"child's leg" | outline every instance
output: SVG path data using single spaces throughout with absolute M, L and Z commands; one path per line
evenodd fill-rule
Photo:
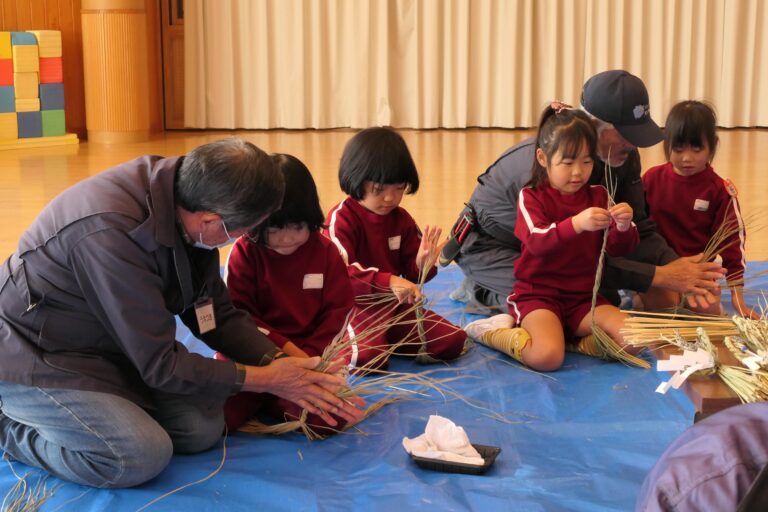
M 681 294 L 673 291 L 656 287 L 651 287 L 644 293 L 640 293 L 640 295 L 645 311 L 665 311 L 677 307 L 681 302 Z
M 233 432 L 253 418 L 262 406 L 265 400 L 265 393 L 240 392 L 226 399 L 224 406 L 224 416 L 226 425 L 229 431 Z
M 595 307 L 595 323 L 606 333 L 620 346 L 626 349 L 629 353 L 635 354 L 640 350 L 625 343 L 621 330 L 624 326 L 625 320 L 630 316 L 609 303 Z M 582 349 L 576 351 L 590 355 L 597 355 L 590 353 L 589 344 L 595 342 L 591 335 L 592 331 L 592 315 L 590 311 L 584 316 L 575 332 L 576 335 L 583 338 L 579 341 L 579 345 L 586 345 Z
M 508 314 L 498 314 L 488 318 L 484 318 L 471 322 L 464 327 L 467 336 L 479 343 L 501 352 L 513 358 L 518 361 L 522 362 L 522 351 L 530 341 L 530 336 L 526 330 L 521 327 L 515 327 L 517 322 L 514 317 Z
M 530 335 L 531 340 L 522 351 L 522 359 L 525 364 L 533 369 L 541 371 L 553 371 L 559 369 L 563 364 L 565 348 L 563 325 L 559 316 L 549 309 L 536 309 L 527 314 L 522 320 L 521 325 Z
M 350 370 L 357 374 L 366 373 L 366 369 L 385 369 L 388 364 L 388 356 L 387 352 L 389 348 L 387 337 L 388 324 L 395 309 L 388 306 L 363 308 L 356 306 L 349 322 L 347 336 L 353 338 L 349 343 L 348 355 L 344 355 L 350 366 Z
M 417 314 L 409 310 L 405 316 L 402 324 L 392 326 L 387 333 L 387 339 L 391 345 L 402 341 L 406 342 L 395 351 L 399 354 L 412 355 L 425 355 L 432 359 L 442 361 L 455 359 L 461 355 L 468 335 L 459 327 L 454 325 L 439 315 L 424 308 L 421 323 L 423 327 L 424 341 L 420 339 Z M 399 313 L 405 308 L 410 308 L 410 306 L 401 306 Z

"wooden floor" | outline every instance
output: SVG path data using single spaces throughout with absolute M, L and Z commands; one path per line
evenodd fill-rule
M 326 210 L 343 198 L 337 179 L 338 162 L 345 143 L 354 132 L 350 130 L 326 131 L 177 132 L 170 132 L 153 137 L 150 142 L 110 146 L 88 143 L 50 148 L 0 151 L 0 260 L 15 250 L 17 239 L 39 212 L 55 195 L 72 184 L 112 166 L 144 154 L 179 155 L 205 142 L 235 135 L 251 141 L 268 152 L 290 153 L 303 160 L 313 173 L 319 189 L 322 206 Z M 476 177 L 507 148 L 533 133 L 528 130 L 471 129 L 467 130 L 402 130 L 419 170 L 422 187 L 415 196 L 407 196 L 403 203 L 420 225 L 436 224 L 447 230 L 474 188 Z M 721 176 L 731 178 L 737 186 L 744 215 L 755 219 L 752 225 L 766 224 L 768 185 L 768 130 L 762 129 L 720 130 L 721 143 L 714 164 Z M 768 260 L 768 230 L 748 230 L 747 253 L 750 260 Z M 643 164 L 646 168 L 664 162 L 662 146 L 641 151 Z

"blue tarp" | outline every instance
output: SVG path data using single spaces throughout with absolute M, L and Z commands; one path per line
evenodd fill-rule
M 405 511 L 428 507 L 435 510 L 608 511 L 631 511 L 643 478 L 666 447 L 692 423 L 693 408 L 682 393 L 673 391 L 664 396 L 653 392 L 663 376 L 654 371 L 633 368 L 568 353 L 563 370 L 547 375 L 533 373 L 485 347 L 476 346 L 461 360 L 446 367 L 446 375 L 457 369 L 464 378 L 450 385 L 475 405 L 436 396 L 388 405 L 359 426 L 364 434 L 348 433 L 312 443 L 297 433 L 272 438 L 238 433 L 229 436 L 224 467 L 208 481 L 188 487 L 152 505 L 147 510 L 200 511 L 306 510 L 311 511 L 360 510 Z M 206 476 L 217 468 L 222 457 L 222 444 L 205 453 L 191 456 L 175 456 L 167 469 L 151 482 L 137 488 L 117 491 L 91 489 L 49 478 L 48 485 L 60 485 L 43 510 L 135 510 L 167 492 Z M 430 414 L 439 414 L 464 427 L 473 443 L 498 446 L 503 450 L 490 470 L 481 476 L 440 473 L 418 468 L 401 447 L 402 438 L 422 434 Z M 427 287 L 427 294 L 436 300 L 432 308 L 461 325 L 475 318 L 463 316 L 460 304 L 447 298 L 448 292 L 461 282 L 461 271 L 450 265 Z M 4 495 L 16 480 L 5 462 L 0 463 L 0 492 Z M 398 358 L 390 365 L 392 370 L 419 371 L 425 367 Z M 191 347 L 204 352 L 208 349 L 191 339 L 182 327 L 179 336 Z M 16 473 L 40 472 L 14 462 Z M 507 415 L 506 423 L 490 417 L 488 410 Z

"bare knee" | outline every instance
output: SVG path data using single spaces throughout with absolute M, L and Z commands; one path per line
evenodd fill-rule
M 564 361 L 564 347 L 549 343 L 536 343 L 533 339 L 531 344 L 523 354 L 523 359 L 526 365 L 535 370 L 547 372 L 559 370 L 562 366 Z

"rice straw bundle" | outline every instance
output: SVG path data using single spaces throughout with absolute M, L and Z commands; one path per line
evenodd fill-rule
M 595 343 L 598 358 L 617 360 L 629 365 L 637 366 L 643 368 L 650 368 L 650 363 L 629 353 L 596 323 L 595 318 L 596 302 L 601 282 L 605 258 L 605 249 L 608 238 L 608 228 L 603 231 L 603 237 L 592 294 L 591 311 L 591 328 Z M 616 187 L 616 181 L 613 176 L 609 163 L 610 159 L 610 149 L 605 165 L 605 178 L 609 199 L 608 208 L 615 204 L 614 198 Z
M 638 347 L 657 347 L 667 345 L 674 345 L 681 346 L 683 342 L 694 343 L 698 340 L 697 329 L 702 326 L 710 337 L 718 339 L 731 335 L 738 335 L 738 328 L 730 318 L 718 316 L 675 313 L 660 313 L 633 311 L 625 322 L 622 332 L 625 342 Z
M 368 417 L 385 405 L 399 400 L 429 398 L 432 391 L 444 397 L 463 398 L 445 385 L 461 377 L 456 370 L 442 367 L 413 374 L 384 371 L 379 368 L 392 354 L 401 354 L 404 347 L 418 345 L 421 351 L 425 345 L 420 336 L 406 336 L 402 341 L 374 348 L 380 352 L 363 366 L 355 369 L 355 374 L 371 376 L 367 378 L 356 377 L 349 380 L 349 385 L 336 394 L 344 400 L 357 396 L 375 400 L 365 409 L 364 418 Z M 424 326 L 422 317 L 415 315 L 423 306 L 423 301 L 401 308 L 392 292 L 376 293 L 358 297 L 358 302 L 367 316 L 367 326 L 352 336 L 345 336 L 346 328 L 326 347 L 316 371 L 334 371 L 339 366 L 336 361 L 344 359 L 354 345 L 365 345 L 367 340 L 371 339 L 395 325 L 412 325 L 414 331 L 424 336 L 436 326 Z M 308 412 L 304 410 L 299 418 L 274 425 L 266 425 L 256 420 L 249 421 L 238 430 L 249 433 L 281 435 L 299 430 L 310 440 L 321 439 L 326 436 L 307 422 Z M 448 376 L 435 376 L 438 371 L 449 371 L 454 373 Z M 322 432 L 340 432 L 327 426 L 322 426 Z
M 688 350 L 704 349 L 710 353 L 714 361 L 714 368 L 703 373 L 703 376 L 714 372 L 744 403 L 768 400 L 768 372 L 765 367 L 765 362 L 754 369 L 725 364 L 720 361 L 717 347 L 711 343 L 710 337 L 723 338 L 725 345 L 739 361 L 744 361 L 744 347 L 755 355 L 766 354 L 768 339 L 768 322 L 765 318 L 754 320 L 736 315 L 730 318 L 699 315 L 680 315 L 657 313 L 637 312 L 626 322 L 623 331 L 625 341 L 633 345 L 645 347 L 671 345 Z

